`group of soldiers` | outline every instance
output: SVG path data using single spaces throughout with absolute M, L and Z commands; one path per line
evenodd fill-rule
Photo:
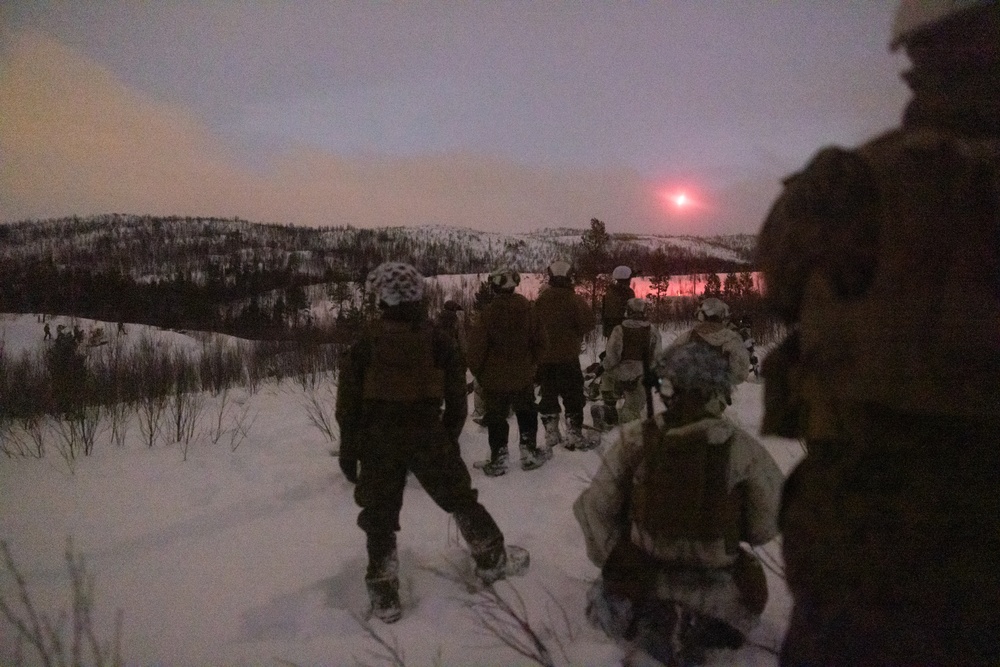
M 699 664 L 713 647 L 738 648 L 760 616 L 768 599 L 767 579 L 751 548 L 781 535 L 786 578 L 794 602 L 780 657 L 781 665 L 1000 665 L 1000 295 L 1000 2 L 996 0 L 900 0 L 891 48 L 904 47 L 914 67 L 904 75 L 914 94 L 899 127 L 855 149 L 823 148 L 803 171 L 787 179 L 761 230 L 758 249 L 769 310 L 786 322 L 789 336 L 765 358 L 763 433 L 801 440 L 808 452 L 786 480 L 758 440 L 724 416 L 734 388 L 752 368 L 744 341 L 727 325 L 725 304 L 706 298 L 696 327 L 660 351 L 643 321 L 644 306 L 627 291 L 627 266 L 616 269 L 614 289 L 625 303 L 619 322 L 607 321 L 601 416 L 611 416 L 612 390 L 626 393 L 617 430 L 605 437 L 599 470 L 573 506 L 591 560 L 602 569 L 588 596 L 587 617 L 628 648 L 624 664 Z M 516 294 L 517 274 L 504 269 L 489 276 L 496 297 L 471 326 L 464 356 L 456 338 L 427 320 L 421 275 L 409 264 L 384 263 L 368 279 L 382 306 L 383 320 L 345 353 L 336 408 L 342 434 L 340 466 L 353 482 L 369 556 L 366 578 L 374 615 L 388 623 L 401 617 L 395 538 L 407 473 L 412 472 L 438 505 L 451 514 L 470 549 L 476 576 L 487 585 L 528 568 L 528 550 L 509 544 L 473 488 L 457 442 L 467 413 L 466 363 L 483 387 L 491 455 L 482 468 L 490 475 L 506 470 L 508 410 L 516 414 L 523 469 L 542 466 L 558 442 L 581 449 L 584 399 L 579 343 L 594 323 L 588 306 L 572 291 L 572 266 L 558 260 L 549 266 L 549 283 L 533 304 Z M 661 412 L 643 419 L 634 391 L 641 386 L 659 397 Z M 537 379 L 545 443 L 538 445 L 534 388 Z M 566 415 L 567 436 L 559 432 L 559 400 Z

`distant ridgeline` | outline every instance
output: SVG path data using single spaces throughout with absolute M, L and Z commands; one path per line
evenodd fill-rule
M 322 284 L 363 281 L 368 272 L 382 261 L 397 260 L 412 262 L 424 275 L 483 274 L 503 265 L 528 273 L 542 272 L 555 257 L 579 261 L 588 251 L 580 241 L 586 229 L 546 229 L 524 234 L 508 234 L 438 226 L 395 227 L 371 229 L 347 227 L 314 227 L 253 223 L 238 219 L 109 215 L 0 224 L 0 312 L 42 312 L 173 327 L 237 331 L 243 310 L 261 309 L 260 299 L 266 299 L 271 313 L 276 305 L 294 314 L 306 307 L 305 287 Z M 609 269 L 626 263 L 639 273 L 683 274 L 750 270 L 756 238 L 752 235 L 689 237 L 619 234 L 610 233 L 599 262 Z

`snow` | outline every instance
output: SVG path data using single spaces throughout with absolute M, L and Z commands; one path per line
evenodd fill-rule
M 100 639 L 113 637 L 117 609 L 122 612 L 122 653 L 127 665 L 361 665 L 394 664 L 382 642 L 398 650 L 405 665 L 518 665 L 531 664 L 484 629 L 473 608 L 484 599 L 457 580 L 469 562 L 453 521 L 436 506 L 411 476 L 406 492 L 399 537 L 404 618 L 389 627 L 374 619 L 364 624 L 367 601 L 363 580 L 366 556 L 351 484 L 343 477 L 331 452 L 337 448 L 308 419 L 309 393 L 294 381 L 264 383 L 255 394 L 241 388 L 222 400 L 208 395 L 202 430 L 183 457 L 180 443 L 146 446 L 133 422 L 124 448 L 100 437 L 93 455 L 76 461 L 74 473 L 54 451 L 43 459 L 0 457 L 0 537 L 9 547 L 38 609 L 53 617 L 72 608 L 65 554 L 69 538 L 74 552 L 83 556 L 94 586 L 94 626 Z M 531 623 L 550 649 L 556 665 L 615 665 L 622 651 L 585 620 L 585 593 L 599 570 L 588 561 L 571 506 L 599 462 L 599 450 L 582 453 L 559 449 L 549 464 L 528 473 L 514 465 L 507 475 L 492 479 L 473 469 L 473 483 L 509 541 L 532 552 L 529 573 L 496 586 L 508 602 L 522 598 Z M 751 647 L 710 653 L 710 665 L 777 665 L 776 651 L 787 625 L 791 601 L 776 568 L 768 571 L 771 597 Z M 42 346 L 41 325 L 33 314 L 0 316 L 0 335 L 8 353 Z M 754 434 L 758 430 L 762 409 L 762 385 L 748 382 L 737 388 L 728 416 Z M 488 453 L 486 431 L 469 420 L 461 437 L 462 455 L 468 465 Z M 243 417 L 246 437 L 211 442 L 209 420 L 224 407 L 229 425 Z M 760 438 L 787 473 L 803 452 L 796 441 Z M 187 334 L 130 325 L 129 338 L 147 334 L 171 344 L 201 345 Z M 0 664 L 12 664 L 16 642 L 14 629 L 0 618 Z M 0 572 L 0 592 L 16 611 L 21 609 L 11 572 Z M 780 564 L 780 547 L 775 541 L 764 548 L 769 559 Z M 316 393 L 332 412 L 332 393 L 327 386 Z M 588 365 L 595 352 L 588 349 L 580 358 Z

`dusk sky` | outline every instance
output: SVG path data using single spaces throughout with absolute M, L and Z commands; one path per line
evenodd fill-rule
M 593 216 L 605 221 L 609 231 L 678 234 L 755 233 L 786 176 L 826 143 L 855 144 L 896 124 L 909 93 L 899 77 L 908 61 L 887 49 L 895 0 L 673 0 L 635 2 L 458 0 L 393 2 L 306 0 L 272 2 L 5 0 L 0 4 L 0 221 L 105 213 L 212 216 L 311 226 L 370 226 L 435 224 L 514 232 L 561 226 L 584 228 Z

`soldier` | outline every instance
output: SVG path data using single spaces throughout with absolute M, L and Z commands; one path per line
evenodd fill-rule
M 714 348 L 694 342 L 668 350 L 653 368 L 660 379 L 659 394 L 667 410 L 654 418 L 622 425 L 618 440 L 607 450 L 591 484 L 574 503 L 573 510 L 583 530 L 589 559 L 603 570 L 589 594 L 588 617 L 612 637 L 631 640 L 630 650 L 643 651 L 666 665 L 699 664 L 710 647 L 738 648 L 762 613 L 769 593 L 762 565 L 740 542 L 761 545 L 775 537 L 782 475 L 766 450 L 750 435 L 720 415 L 731 390 L 726 359 Z
M 500 476 L 507 472 L 509 424 L 508 415 L 512 407 L 518 424 L 521 468 L 525 470 L 537 469 L 551 457 L 551 451 L 538 449 L 536 441 L 538 421 L 535 403 L 534 381 L 540 344 L 532 327 L 532 305 L 524 296 L 514 293 L 521 276 L 510 268 L 500 268 L 491 273 L 489 280 L 495 296 L 477 317 L 469 333 L 468 348 L 469 368 L 482 387 L 484 404 L 484 424 L 487 428 L 490 459 L 473 464 L 489 476 Z
M 601 315 L 603 336 L 607 339 L 616 326 L 620 325 L 624 318 L 624 313 L 627 301 L 636 296 L 630 282 L 632 273 L 631 269 L 627 266 L 622 265 L 615 268 L 612 273 L 613 283 L 609 285 L 603 298 Z
M 801 172 L 788 178 L 761 231 L 758 245 L 769 305 L 789 323 L 792 335 L 764 361 L 765 407 L 763 431 L 807 439 L 808 453 L 785 484 L 781 517 L 788 584 L 795 604 L 782 652 L 783 665 L 879 664 L 1000 665 L 1000 321 L 1000 6 L 997 0 L 904 0 L 899 6 L 890 47 L 904 47 L 913 67 L 904 77 L 913 92 L 900 126 L 854 149 L 823 148 Z
M 368 289 L 377 295 L 383 318 L 346 351 L 341 360 L 336 415 L 342 438 L 339 463 L 346 477 L 357 484 L 354 497 L 361 510 L 357 523 L 366 534 L 368 565 L 365 579 L 374 616 L 389 624 L 401 618 L 396 540 L 407 475 L 411 471 L 434 501 L 455 518 L 456 525 L 470 548 L 477 576 L 486 584 L 527 569 L 528 553 L 522 548 L 504 544 L 504 536 L 487 510 L 480 504 L 456 442 L 466 417 L 465 369 L 454 340 L 428 322 L 423 298 L 424 278 L 409 264 L 390 262 L 379 266 L 368 276 Z
M 647 301 L 633 297 L 627 302 L 624 322 L 614 329 L 607 341 L 606 354 L 602 362 L 604 370 L 601 377 L 601 393 L 605 404 L 592 406 L 595 426 L 604 430 L 620 422 L 624 424 L 639 419 L 645 403 L 645 391 L 642 381 L 645 371 L 661 354 L 661 340 L 659 332 L 646 320 Z M 620 394 L 625 397 L 620 413 L 617 409 L 617 398 Z
M 555 260 L 547 267 L 548 287 L 539 294 L 535 304 L 535 322 L 538 338 L 544 342 L 538 372 L 540 391 L 539 410 L 545 430 L 546 445 L 549 450 L 562 442 L 567 449 L 587 450 L 598 444 L 597 439 L 583 436 L 584 380 L 579 358 L 584 337 L 595 326 L 592 312 L 585 299 L 575 293 L 573 285 L 574 272 L 571 264 L 563 260 Z M 564 441 L 559 430 L 560 410 L 560 397 L 566 414 L 567 435 Z
M 718 298 L 711 297 L 703 300 L 695 313 L 699 323 L 689 330 L 681 334 L 671 343 L 670 347 L 679 346 L 694 339 L 719 349 L 729 362 L 731 384 L 735 387 L 747 379 L 751 366 L 750 355 L 741 336 L 729 326 L 730 316 L 729 306 Z

